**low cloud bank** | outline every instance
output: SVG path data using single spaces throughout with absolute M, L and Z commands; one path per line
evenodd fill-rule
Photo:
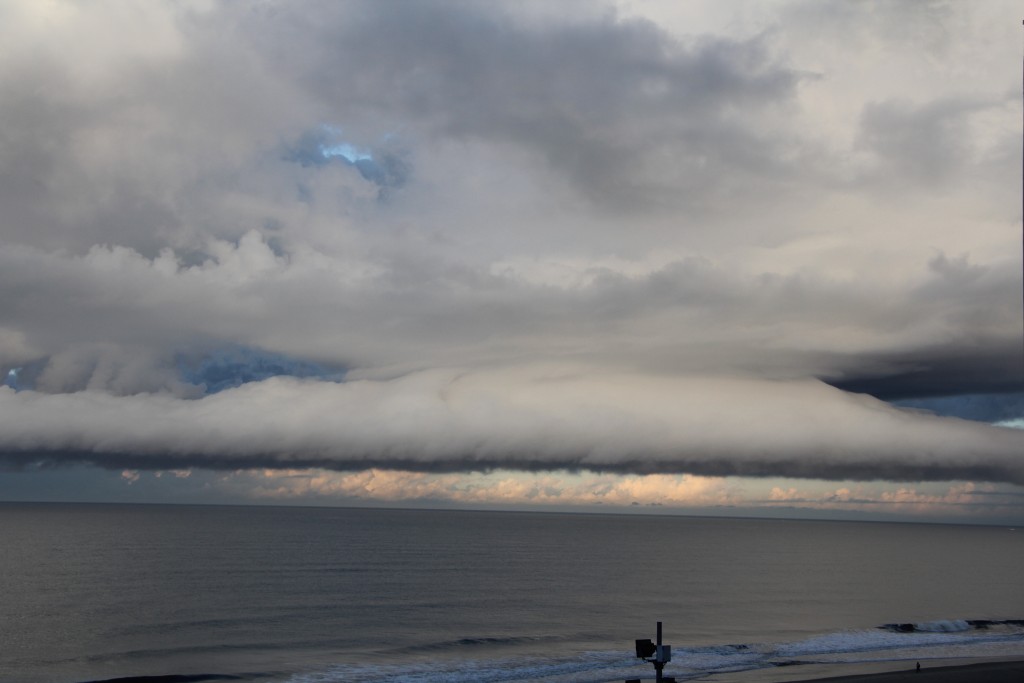
M 341 472 L 375 468 L 430 472 L 483 471 L 499 468 L 527 471 L 563 469 L 642 474 L 675 473 L 828 479 L 913 481 L 968 480 L 1024 484 L 1024 432 L 897 408 L 868 396 L 847 393 L 817 381 L 772 381 L 726 377 L 671 377 L 546 366 L 466 371 L 455 369 L 423 371 L 387 381 L 363 380 L 340 384 L 307 379 L 276 377 L 189 401 L 159 394 L 124 397 L 89 391 L 67 394 L 43 394 L 0 387 L 0 461 L 11 467 L 88 463 L 107 468 L 174 469 L 189 467 L 224 469 L 317 467 Z

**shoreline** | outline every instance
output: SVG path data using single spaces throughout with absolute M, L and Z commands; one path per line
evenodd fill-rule
M 1016 658 L 952 659 L 921 660 L 921 671 L 916 670 L 917 660 L 908 660 L 843 664 L 837 663 L 820 663 L 778 667 L 731 673 L 719 673 L 700 679 L 709 683 L 1018 683 L 1024 680 L 1024 659 Z

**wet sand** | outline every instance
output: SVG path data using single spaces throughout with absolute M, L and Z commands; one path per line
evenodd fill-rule
M 1024 682 L 1024 660 L 966 660 L 935 660 L 929 661 L 921 660 L 921 672 L 916 672 L 915 661 L 883 662 L 848 664 L 816 664 L 776 667 L 742 672 L 717 674 L 701 679 L 702 683 L 1020 683 Z
M 1024 661 L 1008 661 L 1004 662 L 990 662 L 956 666 L 930 667 L 924 664 L 919 672 L 912 668 L 896 671 L 860 674 L 828 678 L 803 679 L 790 679 L 818 683 L 825 681 L 832 683 L 1021 683 L 1024 679 Z

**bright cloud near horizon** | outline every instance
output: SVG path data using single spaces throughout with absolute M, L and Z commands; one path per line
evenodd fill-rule
M 1019 6 L 1010 2 L 559 2 L 169 2 L 24 0 L 0 10 L 0 499 L 646 507 L 773 514 L 879 514 L 908 518 L 1024 522 L 1024 355 L 1021 298 L 1021 44 Z

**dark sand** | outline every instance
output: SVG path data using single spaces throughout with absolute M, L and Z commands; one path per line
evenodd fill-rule
M 832 683 L 1024 683 L 1024 661 L 1008 661 L 1006 662 L 993 662 L 956 666 L 930 667 L 924 664 L 919 672 L 911 668 L 900 671 L 861 674 L 829 678 L 809 679 L 817 683 L 826 681 Z
M 1024 660 L 997 659 L 977 660 L 929 660 L 921 659 L 921 672 L 916 672 L 914 660 L 841 664 L 803 664 L 796 666 L 778 666 L 740 672 L 715 674 L 702 679 L 701 683 L 982 683 L 1024 683 Z

